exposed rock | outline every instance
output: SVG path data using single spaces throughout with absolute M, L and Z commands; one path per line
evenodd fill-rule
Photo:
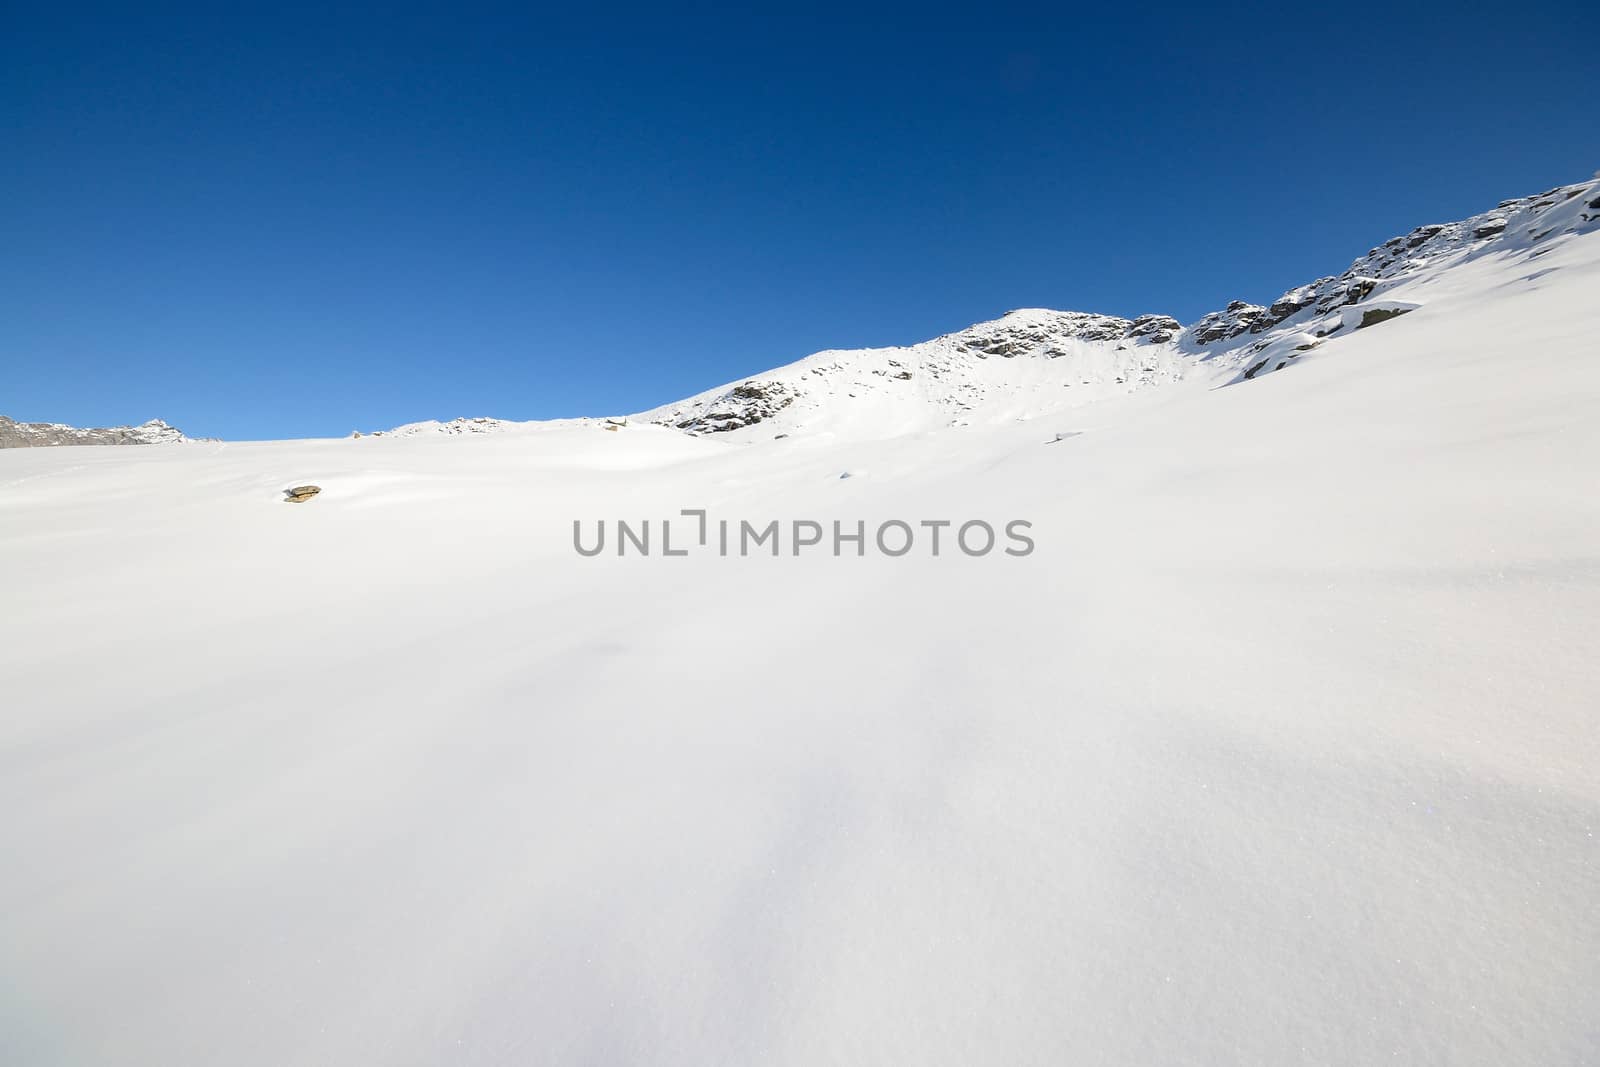
M 709 413 L 683 415 L 676 413 L 666 421 L 680 429 L 695 433 L 712 433 L 729 431 L 760 423 L 793 402 L 794 396 L 789 386 L 782 382 L 750 380 L 733 387 L 711 401 Z
M 1350 282 L 1345 291 L 1346 303 L 1357 303 L 1372 293 L 1378 284 L 1377 279 L 1361 277 L 1357 277 Z
M 314 485 L 300 485 L 285 490 L 285 496 L 286 502 L 304 502 L 321 493 L 321 487 Z
M 1378 286 L 1378 279 L 1359 275 L 1348 275 L 1338 279 L 1333 279 L 1324 288 L 1316 302 L 1315 307 L 1318 314 L 1324 314 L 1337 308 L 1356 303 L 1370 295 Z
M 1039 354 L 1052 357 L 1065 354 L 1059 343 L 1074 338 L 1089 341 L 1107 341 L 1122 338 L 1132 324 L 1127 319 L 1090 313 L 1031 310 L 1010 313 L 998 320 L 973 326 L 949 338 L 975 355 L 1011 358 L 1023 355 Z
M 1411 249 L 1416 248 L 1441 232 L 1446 228 L 1442 225 L 1428 225 L 1413 230 L 1406 242 L 1406 248 Z
M 1359 329 L 1374 325 L 1408 313 L 1414 309 L 1408 308 L 1390 307 L 1392 308 L 1374 308 L 1366 310 L 1356 328 Z
M 1332 280 L 1331 278 L 1322 278 L 1316 282 L 1287 291 L 1269 306 L 1265 313 L 1257 317 L 1250 327 L 1250 332 L 1255 333 L 1263 332 L 1315 303 L 1320 286 Z
M 1134 319 L 1122 335 L 1129 339 L 1142 339 L 1155 344 L 1162 344 L 1171 341 L 1182 328 L 1180 323 L 1170 316 L 1157 314 L 1146 314 Z
M 1236 300 L 1231 302 L 1223 311 L 1210 313 L 1198 321 L 1191 329 L 1192 336 L 1197 344 L 1203 345 L 1235 337 L 1250 331 L 1255 324 L 1268 314 L 1267 308 Z

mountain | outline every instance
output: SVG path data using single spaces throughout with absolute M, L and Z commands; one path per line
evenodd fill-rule
M 1376 245 L 1343 271 L 1290 289 L 1265 305 L 1238 300 L 1185 326 L 1170 316 L 1149 313 L 1132 319 L 1085 312 L 1025 309 L 908 347 L 821 351 L 790 364 L 630 416 L 630 421 L 660 424 L 696 434 L 734 434 L 736 438 L 821 433 L 874 437 L 1039 417 L 1186 381 L 1201 389 L 1233 384 L 1284 369 L 1314 349 L 1423 306 L 1438 276 L 1487 256 L 1531 263 L 1571 237 L 1600 227 L 1600 182 L 1598 178 L 1499 203 L 1494 208 L 1460 221 L 1425 225 Z M 504 433 L 535 425 L 491 417 L 414 423 L 374 434 L 407 436 Z
M 1589 187 L 1506 210 L 1504 231 L 1363 257 L 1354 303 L 1320 280 L 1276 323 L 1271 303 L 1233 307 L 1200 330 L 1031 311 L 912 349 L 828 355 L 757 377 L 795 395 L 762 422 L 719 433 L 587 420 L 208 448 L 0 450 L 0 1014 L 0 1060 L 21 1064 L 1098 1064 L 1594 1064 L 1600 982 L 1600 657 L 1600 359 L 1600 246 Z M 309 483 L 322 491 L 290 506 L 284 490 Z
M 1284 369 L 1312 350 L 1423 306 L 1440 274 L 1489 256 L 1532 262 L 1572 236 L 1600 227 L 1600 182 L 1598 178 L 1507 201 L 1465 220 L 1422 226 L 1375 246 L 1341 272 L 1294 287 L 1265 305 L 1236 300 L 1186 326 L 1168 315 L 1148 314 L 1131 319 L 1085 312 L 1025 308 L 925 342 L 901 347 L 827 351 L 627 417 L 698 434 L 733 434 L 738 438 L 818 433 L 879 437 L 1044 416 L 1187 381 L 1199 389 L 1234 384 Z M 584 424 L 594 418 L 531 423 L 482 417 L 413 423 L 358 437 L 517 433 L 536 425 Z
M 134 427 L 125 426 L 109 428 L 77 428 L 61 424 L 33 422 L 21 423 L 0 415 L 0 448 L 12 448 L 69 445 L 134 445 L 184 443 L 190 440 L 181 431 L 159 419 L 153 419 Z
M 761 426 L 764 433 L 814 431 L 883 434 L 1033 417 L 1192 378 L 1209 387 L 1255 378 L 1287 367 L 1305 353 L 1426 303 L 1429 286 L 1442 272 L 1487 256 L 1530 263 L 1573 236 L 1600 227 L 1600 179 L 1501 202 L 1495 208 L 1462 221 L 1422 226 L 1371 249 L 1342 273 L 1292 288 L 1265 306 L 1237 300 L 1185 327 L 1163 314 L 1127 319 L 1089 313 L 1026 309 L 925 342 L 905 347 L 819 352 L 797 362 L 633 416 L 697 433 L 726 433 Z
M 1039 417 L 1186 381 L 1203 388 L 1234 384 L 1283 369 L 1325 343 L 1425 306 L 1428 288 L 1440 273 L 1484 257 L 1510 257 L 1530 263 L 1572 236 L 1600 227 L 1600 182 L 1598 178 L 1507 201 L 1462 221 L 1422 226 L 1375 246 L 1344 271 L 1292 288 L 1265 305 L 1238 300 L 1185 326 L 1166 314 L 1147 314 L 1131 319 L 1085 312 L 1025 309 L 911 346 L 817 352 L 796 362 L 627 417 L 630 421 L 658 424 L 697 434 L 732 433 L 739 437 L 824 433 L 874 437 Z M 58 424 L 19 423 L 0 415 L 0 448 L 41 445 L 175 443 L 189 439 L 159 419 L 134 427 L 80 429 Z M 524 422 L 487 417 L 420 421 L 353 437 L 482 435 L 594 423 L 594 418 Z
M 488 417 L 462 417 L 446 421 L 426 420 L 400 425 L 387 430 L 352 433 L 352 438 L 373 437 L 429 437 L 440 436 L 453 437 L 487 435 L 544 430 L 571 425 L 584 425 L 603 420 L 585 418 L 546 420 L 524 422 Z

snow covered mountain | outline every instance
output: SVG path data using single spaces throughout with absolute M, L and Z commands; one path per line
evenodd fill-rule
M 1147 314 L 1133 319 L 1083 312 L 1025 308 L 922 343 L 888 348 L 822 351 L 786 365 L 627 417 L 699 434 L 729 433 L 736 439 L 809 433 L 868 438 L 1041 417 L 1185 381 L 1202 388 L 1233 384 L 1286 368 L 1314 349 L 1423 306 L 1439 274 L 1483 257 L 1510 257 L 1530 263 L 1573 236 L 1600 227 L 1600 182 L 1598 178 L 1511 200 L 1462 221 L 1421 226 L 1372 248 L 1344 271 L 1292 288 L 1265 305 L 1237 300 L 1185 327 L 1169 315 Z M 516 433 L 536 424 L 480 417 L 412 423 L 360 437 Z M 578 419 L 544 423 L 579 425 L 600 420 Z
M 488 417 L 461 417 L 450 420 L 425 420 L 401 425 L 385 430 L 367 432 L 357 431 L 350 436 L 354 438 L 371 437 L 450 437 L 487 435 L 545 430 L 574 425 L 585 425 L 606 420 L 586 418 L 543 420 L 525 422 Z
M 1031 311 L 909 348 L 820 355 L 662 411 L 663 421 L 423 424 L 377 438 L 237 443 L 224 448 L 0 450 L 0 1062 L 23 1064 L 1105 1064 L 1594 1064 L 1600 953 L 1600 495 L 1595 492 L 1600 443 L 1600 189 L 1590 182 L 1380 246 L 1344 275 L 1189 325 Z M 1035 552 L 969 554 L 952 523 L 1029 521 Z M 718 551 L 718 524 L 780 529 L 773 549 Z M 604 522 L 613 538 L 593 557 L 574 550 Z M 648 555 L 620 540 L 622 519 L 648 532 Z M 882 548 L 898 522 L 916 541 L 902 556 Z M 321 492 L 290 507 L 284 490 L 308 483 Z
M 1035 417 L 1191 378 L 1213 387 L 1281 370 L 1312 349 L 1425 304 L 1429 287 L 1441 272 L 1482 257 L 1510 257 L 1530 263 L 1573 236 L 1600 227 L 1600 179 L 1499 203 L 1495 208 L 1462 221 L 1422 226 L 1373 248 L 1342 273 L 1295 287 L 1265 306 L 1237 301 L 1185 327 L 1166 315 L 1145 315 L 1132 320 L 1089 313 L 1026 309 L 924 343 L 904 347 L 820 352 L 794 363 L 634 416 L 698 433 L 739 431 L 760 425 L 763 433 L 833 432 L 887 436 L 915 430 Z
M 818 433 L 866 438 L 1035 418 L 1186 381 L 1207 388 L 1249 380 L 1283 369 L 1310 352 L 1364 328 L 1422 308 L 1441 274 L 1482 257 L 1510 257 L 1530 263 L 1577 234 L 1600 228 L 1600 177 L 1509 201 L 1462 221 L 1421 226 L 1371 249 L 1343 272 L 1292 288 L 1265 306 L 1237 300 L 1185 327 L 1169 315 L 1148 314 L 1132 319 L 1084 312 L 1025 309 L 908 347 L 821 351 L 793 363 L 627 417 L 697 434 L 728 433 L 738 438 Z M 175 443 L 189 439 L 159 419 L 134 427 L 80 429 L 58 424 L 17 423 L 0 415 L 0 446 Z M 609 422 L 584 418 L 521 422 L 490 417 L 422 421 L 352 436 L 389 437 L 483 435 Z
M 133 445 L 182 443 L 190 440 L 181 431 L 159 419 L 152 419 L 141 425 L 106 428 L 78 428 L 61 424 L 32 422 L 20 423 L 0 414 L 0 448 L 70 445 Z

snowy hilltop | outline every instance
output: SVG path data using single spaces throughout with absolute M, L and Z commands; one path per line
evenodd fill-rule
M 1215 387 L 1251 380 L 1290 365 L 1312 350 L 1423 306 L 1432 280 L 1455 267 L 1491 255 L 1533 261 L 1574 235 L 1600 227 L 1599 178 L 1513 199 L 1464 220 L 1420 226 L 1372 248 L 1342 272 L 1296 286 L 1264 305 L 1237 300 L 1186 325 L 1163 313 L 1128 318 L 1084 312 L 1028 308 L 911 346 L 821 351 L 797 361 L 629 417 L 631 422 L 659 424 L 694 434 L 733 434 L 735 438 L 820 433 L 862 438 L 1033 418 L 1184 381 Z M 489 417 L 411 423 L 369 436 L 493 434 L 600 421 L 582 419 L 527 423 Z
M 532 432 L 604 421 L 590 418 L 518 421 L 487 417 L 462 418 L 445 421 L 426 420 L 405 424 L 385 430 L 367 432 L 357 431 L 352 434 L 352 438 L 373 437 L 453 437 L 491 435 L 521 432 Z
M 876 436 L 916 430 L 1032 417 L 1195 377 L 1213 385 L 1252 379 L 1284 367 L 1322 344 L 1419 307 L 1424 299 L 1410 294 L 1443 271 L 1484 256 L 1512 256 L 1532 261 L 1574 235 L 1600 227 L 1600 179 L 1503 202 L 1466 220 L 1422 226 L 1372 248 L 1342 273 L 1292 288 L 1265 306 L 1237 300 L 1185 327 L 1169 316 L 1150 314 L 1131 319 L 1088 313 L 1027 308 L 926 342 L 904 347 L 819 352 L 794 363 L 634 416 L 697 433 L 727 433 L 759 426 L 785 434 L 818 429 Z
M 181 431 L 159 419 L 152 419 L 138 426 L 125 426 L 106 428 L 79 428 L 57 423 L 22 422 L 0 415 L 0 448 L 70 445 L 136 445 L 182 443 L 190 441 Z

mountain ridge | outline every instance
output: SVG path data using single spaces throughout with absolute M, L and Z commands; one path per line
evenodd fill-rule
M 1600 176 L 1499 202 L 1495 207 L 1454 222 L 1425 224 L 1372 247 L 1342 272 L 1289 288 L 1266 305 L 1238 299 L 1185 325 L 1170 315 L 1150 312 L 1130 318 L 1087 311 L 1023 308 L 911 345 L 852 349 L 829 349 L 618 419 L 589 418 L 521 421 L 482 416 L 411 423 L 352 437 L 495 434 L 521 429 L 626 421 L 654 424 L 697 435 L 736 433 L 762 425 L 780 437 L 800 432 L 840 432 L 878 436 L 1030 417 L 1119 397 L 1151 387 L 1195 379 L 1212 386 L 1237 384 L 1283 369 L 1328 340 L 1415 310 L 1427 301 L 1396 298 L 1395 292 L 1485 254 L 1539 256 L 1566 237 L 1600 228 Z M 191 439 L 158 418 L 136 427 L 80 428 L 55 423 L 20 423 L 0 415 L 0 447 L 181 443 Z
M 1372 247 L 1343 270 L 1288 289 L 1265 305 L 1238 299 L 1185 325 L 1169 314 L 1147 313 L 1130 318 L 1087 311 L 1023 308 L 911 345 L 822 351 L 626 417 L 695 434 L 736 434 L 761 426 L 779 436 L 815 430 L 884 436 L 983 421 L 1010 421 L 1124 396 L 1151 386 L 1196 379 L 1209 386 L 1239 384 L 1285 368 L 1326 341 L 1416 310 L 1426 301 L 1393 295 L 1452 267 L 1483 255 L 1512 254 L 1536 258 L 1564 237 L 1600 227 L 1600 178 L 1501 201 L 1493 208 L 1454 222 L 1424 224 Z M 528 422 L 477 418 L 411 423 L 376 435 L 500 433 L 520 427 L 601 421 L 590 419 Z
M 152 419 L 140 425 L 97 428 L 81 428 L 59 423 L 20 422 L 0 414 L 0 448 L 47 447 L 70 445 L 94 445 L 99 446 L 186 443 L 192 441 L 182 431 L 160 419 Z
M 769 422 L 826 383 L 831 398 L 842 390 L 831 383 L 852 369 L 889 381 L 910 382 L 918 375 L 913 363 L 935 379 L 959 379 L 951 389 L 935 389 L 935 403 L 952 426 L 964 425 L 990 407 L 990 418 L 1018 418 L 1014 390 L 979 369 L 982 361 L 1036 356 L 1051 362 L 1075 355 L 1062 371 L 1029 385 L 1038 394 L 1043 384 L 1080 389 L 1071 403 L 1059 396 L 1034 414 L 1198 375 L 1216 385 L 1233 384 L 1281 369 L 1325 340 L 1418 308 L 1418 301 L 1383 299 L 1398 288 L 1478 256 L 1505 253 L 1538 257 L 1560 238 L 1600 227 L 1600 177 L 1509 200 L 1460 221 L 1425 224 L 1373 247 L 1343 271 L 1291 288 L 1267 305 L 1236 300 L 1186 326 L 1167 315 L 1147 314 L 1131 319 L 1089 312 L 1024 309 L 913 345 L 887 348 L 823 351 L 632 417 L 697 433 L 728 433 Z M 857 375 L 841 388 L 849 399 L 871 384 Z M 803 419 L 781 419 L 786 433 L 807 427 Z M 1343 311 L 1354 306 L 1380 314 L 1348 317 Z

